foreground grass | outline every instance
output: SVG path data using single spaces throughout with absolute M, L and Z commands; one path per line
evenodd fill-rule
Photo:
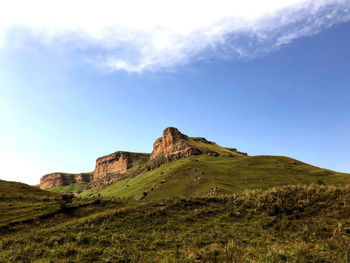
M 19 224 L 3 231 L 0 238 L 0 262 L 25 262 L 29 260 L 40 262 L 189 262 L 348 262 L 350 258 L 350 186 L 332 186 L 310 185 L 308 186 L 282 186 L 263 191 L 251 191 L 222 198 L 202 198 L 178 199 L 144 203 L 104 202 L 77 209 L 70 213 L 63 213 L 50 218 L 29 224 Z

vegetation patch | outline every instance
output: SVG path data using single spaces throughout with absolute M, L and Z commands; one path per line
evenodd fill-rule
M 69 185 L 64 186 L 60 186 L 47 189 L 46 190 L 51 192 L 64 193 L 79 193 L 86 189 L 87 183 L 74 183 Z

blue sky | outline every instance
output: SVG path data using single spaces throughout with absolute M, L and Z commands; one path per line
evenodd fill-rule
M 228 14 L 219 8 L 211 20 L 205 20 L 206 10 L 195 23 L 184 15 L 190 29 L 159 16 L 146 28 L 140 27 L 136 22 L 124 21 L 126 26 L 101 22 L 97 29 L 82 19 L 65 24 L 61 21 L 43 17 L 37 21 L 28 16 L 27 20 L 19 21 L 1 20 L 3 26 L 0 44 L 0 158 L 2 166 L 1 179 L 37 184 L 43 174 L 56 171 L 73 172 L 93 171 L 97 157 L 119 150 L 151 152 L 153 143 L 165 127 L 174 126 L 189 136 L 202 136 L 223 146 L 234 147 L 251 155 L 269 154 L 289 156 L 322 167 L 350 173 L 350 1 L 333 1 L 290 1 L 289 5 L 281 6 L 272 0 L 263 14 L 242 5 L 236 13 Z M 158 23 L 166 26 L 159 28 Z

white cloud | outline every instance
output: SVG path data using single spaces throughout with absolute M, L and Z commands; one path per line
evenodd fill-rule
M 157 0 L 139 1 L 133 0 L 123 1 L 101 0 L 97 1 L 79 0 L 72 1 L 22 0 L 12 0 L 0 2 L 0 46 L 23 46 L 28 38 L 50 46 L 61 46 L 85 52 L 89 59 L 111 71 L 120 70 L 131 72 L 138 72 L 168 68 L 197 60 L 224 57 L 234 58 L 238 57 L 249 58 L 277 49 L 300 37 L 312 35 L 334 24 L 350 20 L 350 0 L 241 0 L 194 1 L 184 0 L 175 1 Z M 89 56 L 94 49 L 94 57 Z

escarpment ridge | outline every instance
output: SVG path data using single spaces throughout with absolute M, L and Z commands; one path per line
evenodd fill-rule
M 88 183 L 92 181 L 93 175 L 92 173 L 88 173 L 72 174 L 56 172 L 57 173 L 53 173 L 45 175 L 40 179 L 40 188 L 42 189 L 46 189 L 61 186 L 66 186 L 75 183 Z
M 163 135 L 154 142 L 152 153 L 138 153 L 123 151 L 119 151 L 97 158 L 94 173 L 71 174 L 65 173 L 53 173 L 43 176 L 40 181 L 40 188 L 45 189 L 79 183 L 84 183 L 88 184 L 87 188 L 110 184 L 124 179 L 130 177 L 134 177 L 138 174 L 145 171 L 149 171 L 157 168 L 163 164 L 171 161 L 196 155 L 206 154 L 210 156 L 219 156 L 221 155 L 229 157 L 240 156 L 245 156 L 248 154 L 237 151 L 235 148 L 224 148 L 202 137 L 190 137 L 181 133 L 177 128 L 169 127 L 163 131 Z
M 203 153 L 197 148 L 191 146 L 188 142 L 188 137 L 180 132 L 179 130 L 173 127 L 168 127 L 163 132 L 163 136 L 157 139 L 153 145 L 153 151 L 150 158 L 154 159 L 162 155 L 170 160 L 174 159 L 185 158 L 194 155 Z
M 126 173 L 128 169 L 132 168 L 137 162 L 143 159 L 148 159 L 151 154 L 143 153 L 137 153 L 122 151 L 117 151 L 117 152 L 101 157 L 96 160 L 96 165 L 94 173 L 94 180 L 95 180 L 108 175 L 121 174 Z

